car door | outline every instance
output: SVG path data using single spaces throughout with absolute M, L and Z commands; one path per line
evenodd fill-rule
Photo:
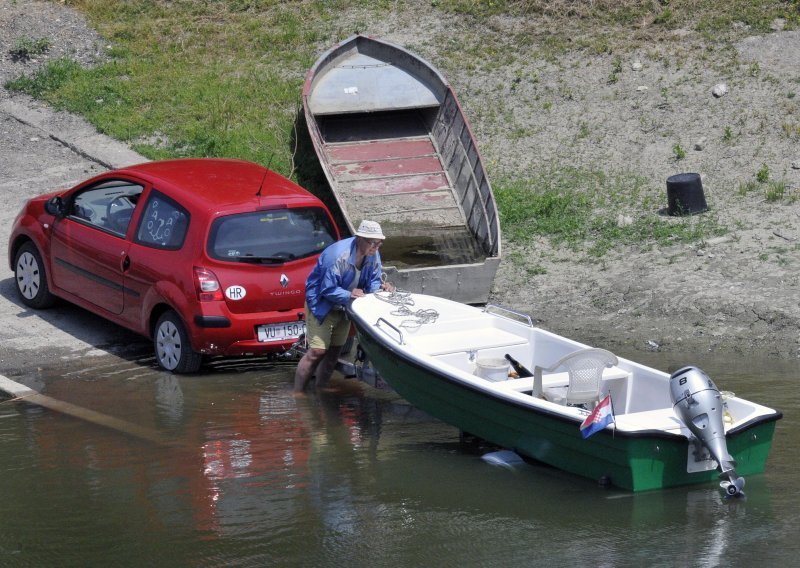
M 54 222 L 51 239 L 52 277 L 54 285 L 78 298 L 112 314 L 117 315 L 123 311 L 125 293 L 124 276 L 129 264 L 128 252 L 131 243 L 125 238 L 139 198 L 144 188 L 141 184 L 126 180 L 107 180 L 97 184 L 77 191 L 68 198 L 65 204 L 67 214 Z

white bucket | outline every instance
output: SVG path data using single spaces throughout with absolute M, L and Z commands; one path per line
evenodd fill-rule
M 507 380 L 510 366 L 510 363 L 504 358 L 486 358 L 482 359 L 478 359 L 476 363 L 476 368 L 475 375 L 493 382 Z

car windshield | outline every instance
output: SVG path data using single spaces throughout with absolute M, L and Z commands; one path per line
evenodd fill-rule
M 272 264 L 286 262 L 310 256 L 319 253 L 336 239 L 336 234 L 330 218 L 323 209 L 315 207 L 284 209 L 231 215 L 219 218 L 213 223 L 208 244 L 208 252 L 212 258 L 242 262 Z

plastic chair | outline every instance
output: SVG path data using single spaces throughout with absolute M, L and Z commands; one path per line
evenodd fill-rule
M 606 350 L 598 348 L 586 348 L 568 354 L 549 367 L 545 368 L 540 366 L 534 367 L 534 385 L 532 395 L 538 397 L 544 396 L 547 400 L 560 404 L 589 404 L 592 410 L 599 400 L 603 371 L 607 367 L 618 365 L 618 359 L 614 354 Z M 542 372 L 553 372 L 562 367 L 566 368 L 569 378 L 567 387 L 556 387 L 543 389 Z

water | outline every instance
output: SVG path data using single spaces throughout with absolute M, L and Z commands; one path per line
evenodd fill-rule
M 16 403 L 0 402 L 0 473 L 4 499 L 0 520 L 0 566 L 425 566 L 599 565 L 604 566 L 718 566 L 795 565 L 800 546 L 800 491 L 797 484 L 799 396 L 797 363 L 743 358 L 636 353 L 635 358 L 665 369 L 698 362 L 722 388 L 782 410 L 766 474 L 747 478 L 747 500 L 724 500 L 715 484 L 637 494 L 599 488 L 592 482 L 539 465 L 526 465 L 512 472 L 480 461 L 480 450 L 459 444 L 456 430 L 421 415 L 401 402 L 375 390 L 366 396 L 316 395 L 297 401 L 290 393 L 293 366 L 231 361 L 219 363 L 200 376 L 177 377 L 157 371 L 150 357 L 122 359 L 107 356 L 14 378 L 48 394 L 159 431 L 176 446 L 162 446 L 57 413 Z
M 394 227 L 386 222 L 384 230 L 392 236 L 385 241 L 380 252 L 383 263 L 400 269 L 469 264 L 483 261 L 486 256 L 475 237 L 465 228 L 437 228 L 433 227 L 422 230 L 409 227 Z

